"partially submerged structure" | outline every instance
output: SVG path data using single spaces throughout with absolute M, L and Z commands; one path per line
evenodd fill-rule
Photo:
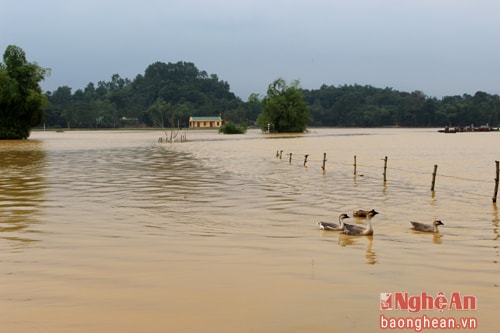
M 202 117 L 190 117 L 189 120 L 189 127 L 192 128 L 218 128 L 222 126 L 222 118 L 219 116 L 204 116 Z

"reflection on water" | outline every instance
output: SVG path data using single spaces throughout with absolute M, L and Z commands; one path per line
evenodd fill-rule
M 433 236 L 433 243 L 436 244 L 441 244 L 443 235 L 439 233 L 434 233 Z
M 494 207 L 493 214 L 493 230 L 494 236 L 495 234 L 494 240 L 497 240 L 499 236 L 498 229 L 499 224 L 499 220 L 498 209 L 496 203 L 494 203 L 493 206 Z
M 343 247 L 350 246 L 358 245 L 360 243 L 366 244 L 365 253 L 366 263 L 372 265 L 377 263 L 376 254 L 374 250 L 372 250 L 373 244 L 373 236 L 351 236 L 340 233 L 338 241 L 339 245 Z
M 368 265 L 369 264 L 375 264 L 376 262 L 376 253 L 372 250 L 373 240 L 373 236 L 367 236 L 367 240 L 366 253 L 365 257 L 366 257 Z
M 0 321 L 6 332 L 44 331 L 51 332 L 279 332 L 377 332 L 379 293 L 404 290 L 415 294 L 459 291 L 477 296 L 481 306 L 476 314 L 482 329 L 494 331 L 499 295 L 498 284 L 498 210 L 491 207 L 492 161 L 498 158 L 496 133 L 448 136 L 429 130 L 387 129 L 319 129 L 303 135 L 265 135 L 256 130 L 240 136 L 218 135 L 216 131 L 188 131 L 186 143 L 158 144 L 158 133 L 146 131 L 35 133 L 32 140 L 20 142 L 0 142 L 0 248 L 0 279 L 2 283 Z M 381 214 L 373 221 L 374 235 L 357 237 L 318 230 L 317 221 L 337 221 L 338 214 L 361 208 L 374 208 Z M 410 229 L 410 220 L 431 221 L 437 217 L 447 222 L 438 234 L 417 234 Z M 435 192 L 429 191 L 433 164 L 440 164 Z M 293 154 L 293 160 L 275 158 L 278 150 Z M 388 156 L 387 182 L 383 181 L 384 156 Z M 357 156 L 357 174 L 353 178 L 352 159 Z M 325 171 L 322 166 L 324 152 L 328 154 Z M 464 316 L 456 310 L 445 315 Z M 302 156 L 309 155 L 305 169 Z M 353 223 L 364 224 L 362 219 L 353 219 Z
M 437 244 L 441 244 L 442 242 L 443 234 L 438 232 L 439 233 L 432 233 L 417 231 L 412 229 L 412 233 L 414 234 L 417 239 L 420 239 L 417 237 L 421 237 L 422 242 L 423 241 L 427 239 L 432 239 L 432 243 Z
M 343 247 L 350 246 L 357 244 L 360 238 L 364 238 L 365 237 L 355 236 L 351 236 L 340 233 L 339 236 L 338 241 L 339 245 Z
M 0 141 L 0 237 L 6 239 L 18 242 L 26 243 L 40 240 L 36 235 L 37 229 L 33 226 L 40 222 L 41 206 L 44 200 L 43 197 L 45 190 L 45 180 L 43 176 L 46 154 L 43 148 L 43 142 L 35 140 L 28 141 Z
M 493 240 L 498 242 L 499 238 L 499 231 L 498 233 L 499 225 L 499 220 L 498 209 L 496 203 L 494 203 L 493 206 L 494 210 L 493 211 L 493 223 L 492 221 L 493 229 L 493 233 L 494 235 Z M 497 245 L 494 246 L 496 254 L 495 257 L 493 261 L 495 264 L 499 264 L 500 251 L 499 249 L 500 247 Z

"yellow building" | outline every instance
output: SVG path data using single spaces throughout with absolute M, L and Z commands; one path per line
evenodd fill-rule
M 208 116 L 204 117 L 190 117 L 189 120 L 189 127 L 192 128 L 217 128 L 221 126 L 222 126 L 222 118 L 219 116 Z

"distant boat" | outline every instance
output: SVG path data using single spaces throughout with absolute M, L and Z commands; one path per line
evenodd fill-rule
M 445 133 L 455 133 L 457 132 L 457 128 L 455 127 L 450 127 L 446 126 L 445 129 L 439 130 L 438 131 L 438 132 Z
M 461 127 L 451 127 L 447 126 L 443 129 L 442 130 L 438 130 L 438 132 L 445 133 L 469 132 L 490 132 L 494 131 L 496 132 L 500 131 L 499 127 L 494 128 L 489 126 L 489 124 L 478 126 L 480 127 L 474 127 L 473 123 L 469 126 Z

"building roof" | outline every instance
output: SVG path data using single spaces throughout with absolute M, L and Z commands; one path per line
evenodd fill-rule
M 190 121 L 220 121 L 222 120 L 220 116 L 204 116 L 200 117 L 190 117 Z

